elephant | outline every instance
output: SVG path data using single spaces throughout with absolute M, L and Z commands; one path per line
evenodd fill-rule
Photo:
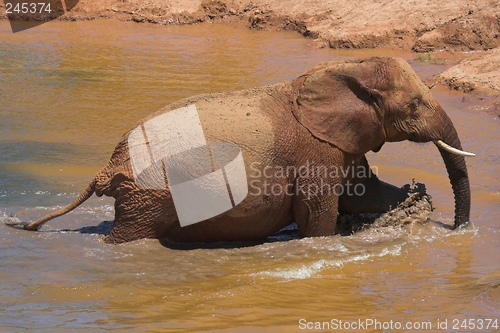
M 410 141 L 419 143 L 432 142 L 437 146 L 446 167 L 455 198 L 454 229 L 469 224 L 470 208 L 470 189 L 465 157 L 475 155 L 464 151 L 452 121 L 408 63 L 401 58 L 375 57 L 367 59 L 326 62 L 313 67 L 295 79 L 280 83 L 246 90 L 198 95 L 175 102 L 140 121 L 121 138 L 108 163 L 94 177 L 83 192 L 67 206 L 31 223 L 20 223 L 22 229 L 36 231 L 47 221 L 71 211 L 94 194 L 115 197 L 115 218 L 109 234 L 103 236 L 108 243 L 122 243 L 144 238 L 165 239 L 175 242 L 201 243 L 262 240 L 293 222 L 297 224 L 299 237 L 333 236 L 338 212 L 367 213 L 385 212 L 407 198 L 407 190 L 381 181 L 371 169 L 365 156 L 368 151 L 378 152 L 386 142 Z M 177 125 L 184 132 L 197 127 L 198 134 L 186 135 L 196 143 L 186 146 L 175 137 Z M 230 204 L 211 215 L 202 214 L 220 204 L 213 197 L 230 199 Z M 222 151 L 224 163 L 214 157 L 216 143 L 233 147 Z M 184 214 L 200 213 L 201 218 L 182 224 L 180 211 Z M 189 190 L 190 181 L 205 177 L 201 188 Z M 209 161 L 210 171 L 196 166 L 200 160 Z M 174 191 L 185 195 L 180 197 L 191 202 L 183 207 Z M 210 180 L 206 177 L 224 169 Z M 162 133 L 162 127 L 169 128 L 169 134 Z M 163 148 L 169 151 L 161 156 Z

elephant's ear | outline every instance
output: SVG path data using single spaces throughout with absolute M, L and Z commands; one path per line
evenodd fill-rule
M 382 94 L 374 85 L 369 83 L 371 68 L 365 63 L 329 63 L 323 66 L 318 66 L 299 78 L 294 83 L 294 90 L 297 95 L 293 112 L 298 121 L 312 133 L 315 137 L 328 142 L 346 152 L 353 154 L 365 153 L 370 150 L 378 151 L 385 141 L 385 136 L 383 126 L 383 116 L 381 109 L 383 101 Z

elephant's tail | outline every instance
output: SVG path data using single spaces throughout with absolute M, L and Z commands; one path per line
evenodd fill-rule
M 27 230 L 36 231 L 45 223 L 50 220 L 65 214 L 71 211 L 77 207 L 84 202 L 94 194 L 96 181 L 95 177 L 88 185 L 82 193 L 69 204 L 66 206 L 43 217 L 37 220 L 27 224 L 26 223 L 8 224 L 11 226 Z

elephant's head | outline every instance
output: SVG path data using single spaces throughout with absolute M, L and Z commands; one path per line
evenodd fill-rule
M 470 208 L 470 188 L 464 156 L 473 154 L 463 152 L 459 138 L 451 120 L 407 62 L 398 58 L 373 58 L 365 61 L 331 62 L 316 66 L 293 82 L 295 95 L 294 113 L 299 122 L 309 130 L 314 136 L 331 144 L 350 154 L 363 154 L 371 150 L 377 152 L 385 142 L 408 140 L 416 142 L 434 142 L 438 147 L 446 166 L 455 197 L 455 227 L 467 224 L 469 220 Z

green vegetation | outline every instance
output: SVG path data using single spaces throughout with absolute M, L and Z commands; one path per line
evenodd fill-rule
M 442 65 L 446 64 L 447 60 L 443 58 L 436 58 L 430 53 L 426 53 L 428 54 L 421 54 L 415 57 L 415 61 L 430 63 L 428 64 Z

